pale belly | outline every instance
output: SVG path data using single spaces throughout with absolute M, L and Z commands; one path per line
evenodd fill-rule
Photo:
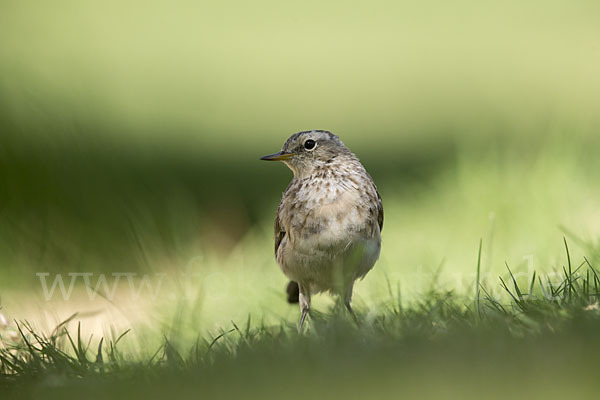
M 337 293 L 343 293 L 350 287 L 355 280 L 364 277 L 377 261 L 380 251 L 380 240 L 378 227 L 375 235 L 364 235 L 364 232 L 358 232 L 338 231 L 334 224 L 331 229 L 327 228 L 317 233 L 300 238 L 284 239 L 278 251 L 277 259 L 282 270 L 289 279 L 309 286 L 312 293 L 324 291 L 331 291 Z

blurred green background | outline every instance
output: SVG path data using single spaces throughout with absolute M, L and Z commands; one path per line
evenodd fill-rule
M 474 272 L 479 239 L 484 238 L 484 271 L 497 274 L 507 261 L 518 271 L 527 271 L 531 259 L 536 269 L 551 269 L 565 263 L 561 237 L 567 236 L 582 254 L 595 258 L 600 227 L 598 155 L 600 119 L 600 3 L 593 1 L 427 1 L 313 2 L 81 1 L 3 0 L 0 6 L 0 286 L 4 310 L 19 319 L 25 298 L 37 305 L 42 292 L 35 272 L 79 272 L 198 273 L 201 277 L 190 298 L 177 285 L 174 294 L 205 318 L 193 327 L 199 329 L 253 313 L 272 313 L 295 320 L 297 310 L 284 304 L 285 279 L 272 259 L 271 224 L 277 203 L 292 174 L 282 165 L 258 162 L 259 156 L 277 151 L 291 133 L 312 128 L 332 130 L 359 156 L 378 184 L 386 211 L 382 259 L 357 290 L 358 307 L 384 301 L 388 280 L 402 284 L 409 295 L 426 289 L 405 278 L 416 271 L 447 273 L 439 284 L 466 292 Z M 69 303 L 70 311 L 86 307 L 84 300 Z M 173 310 L 167 301 L 158 307 Z

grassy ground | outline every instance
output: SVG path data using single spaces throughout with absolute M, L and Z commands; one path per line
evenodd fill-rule
M 592 396 L 596 391 L 594 376 L 599 349 L 594 337 L 600 326 L 597 298 L 599 281 L 593 268 L 598 262 L 597 162 L 592 156 L 597 140 L 572 128 L 549 135 L 537 143 L 467 141 L 456 143 L 444 161 L 413 180 L 396 164 L 386 164 L 393 156 L 362 158 L 381 188 L 386 214 L 381 258 L 373 271 L 357 287 L 354 303 L 361 322 L 358 326 L 326 296 L 317 296 L 308 333 L 297 335 L 298 307 L 286 305 L 283 290 L 285 280 L 273 261 L 271 215 L 289 174 L 283 170 L 250 166 L 203 181 L 211 169 L 182 157 L 153 170 L 143 154 L 82 150 L 70 152 L 61 147 L 44 152 L 33 143 L 23 152 L 24 141 L 11 143 L 5 175 L 11 186 L 3 203 L 1 312 L 13 322 L 2 330 L 1 391 L 15 398 L 75 398 L 86 392 L 86 397 L 163 398 L 180 392 L 182 396 L 304 397 L 317 392 L 323 397 L 363 397 L 369 393 L 385 396 L 472 398 L 514 396 L 559 398 L 575 393 Z M 91 286 L 95 287 L 101 273 L 137 272 L 134 285 L 139 287 L 141 274 L 167 274 L 159 291 L 156 277 L 150 280 L 158 295 L 133 296 L 123 281 L 112 300 L 102 290 L 90 300 L 88 289 L 79 281 L 69 299 L 61 299 L 59 288 L 51 299 L 45 300 L 38 273 L 46 272 L 50 281 L 60 274 L 91 273 Z M 237 213 L 222 227 L 215 224 L 206 206 L 215 202 L 205 191 L 236 186 L 232 181 L 259 181 L 259 186 L 239 189 L 243 196 L 226 197 Z M 568 257 L 560 240 L 565 235 L 574 255 Z M 246 220 L 244 228 L 230 224 Z M 56 325 L 78 313 L 60 328 Z M 507 267 L 513 272 L 517 291 Z M 483 237 L 481 254 L 476 250 Z
M 495 299 L 482 284 L 474 297 L 468 298 L 433 289 L 409 306 L 403 305 L 398 293 L 390 288 L 388 299 L 370 314 L 359 313 L 357 325 L 337 306 L 326 313 L 313 312 L 307 332 L 298 334 L 293 323 L 267 324 L 249 319 L 244 323 L 231 322 L 229 328 L 214 336 L 201 337 L 190 347 L 178 346 L 176 336 L 166 337 L 151 357 L 137 357 L 121 349 L 121 337 L 90 343 L 87 338 L 60 326 L 50 335 L 39 334 L 25 322 L 18 323 L 12 341 L 6 339 L 0 351 L 0 391 L 8 398 L 78 399 L 84 393 L 87 398 L 149 398 L 214 396 L 256 398 L 285 397 L 362 398 L 366 396 L 444 398 L 505 398 L 508 392 L 514 398 L 538 398 L 591 397 L 597 394 L 596 366 L 600 351 L 596 335 L 600 326 L 600 277 L 587 259 L 576 266 L 567 251 L 562 281 L 553 283 L 542 276 L 535 276 L 528 284 L 519 284 L 512 273 L 507 273 L 500 284 L 505 294 Z

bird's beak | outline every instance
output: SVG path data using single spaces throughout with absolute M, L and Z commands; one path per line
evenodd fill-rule
M 273 161 L 282 161 L 290 159 L 295 154 L 289 153 L 279 152 L 273 154 L 267 155 L 260 158 L 260 160 Z

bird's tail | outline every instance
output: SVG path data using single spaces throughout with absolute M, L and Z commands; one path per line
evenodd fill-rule
M 290 281 L 287 286 L 286 290 L 287 294 L 287 299 L 288 303 L 292 304 L 300 302 L 299 301 L 299 287 L 297 282 L 291 281 Z

